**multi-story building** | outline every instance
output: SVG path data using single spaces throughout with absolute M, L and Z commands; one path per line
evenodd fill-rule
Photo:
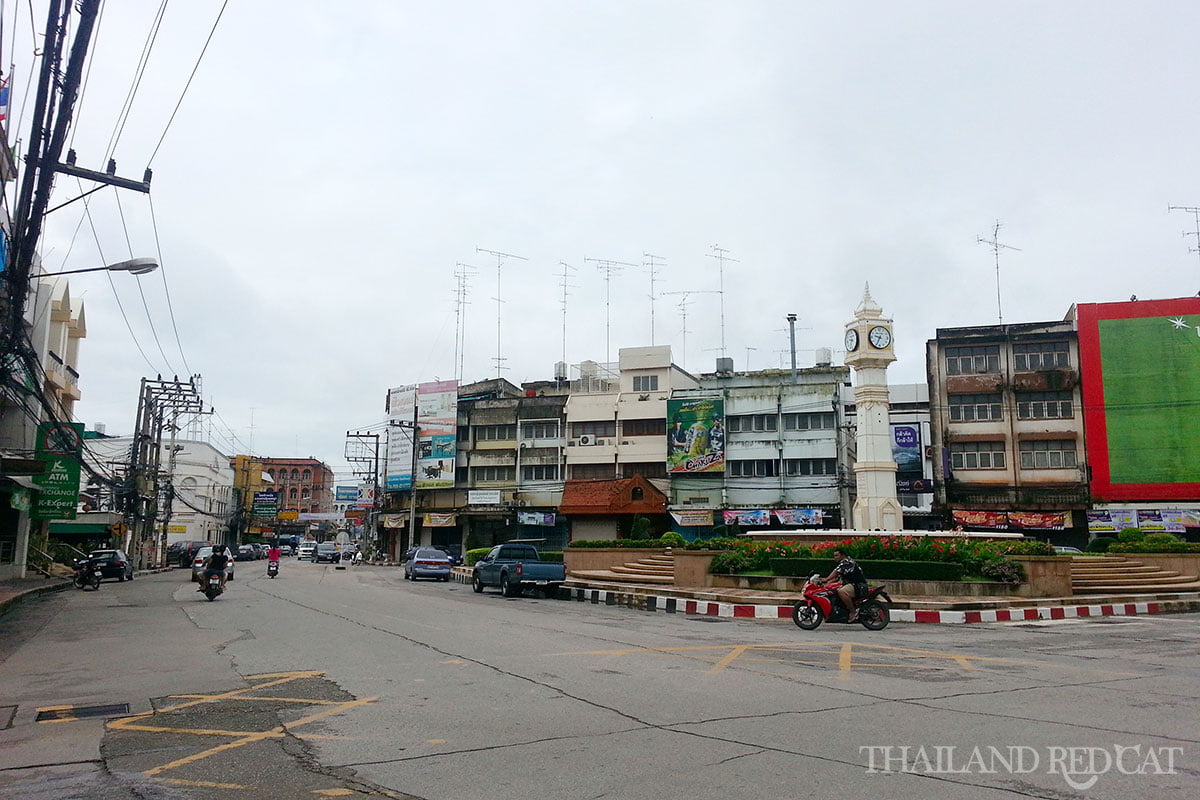
M 742 373 L 720 372 L 698 376 L 699 387 L 675 390 L 672 397 L 683 401 L 708 397 L 720 400 L 724 411 L 724 471 L 671 474 L 670 507 L 681 531 L 688 535 L 705 533 L 703 528 L 684 524 L 697 518 L 696 512 L 712 511 L 716 526 L 727 518 L 743 526 L 791 528 L 807 525 L 841 527 L 849 509 L 851 435 L 846 423 L 843 397 L 849 380 L 849 368 L 826 363 L 794 372 L 775 370 Z
M 1080 349 L 1072 315 L 1063 321 L 942 329 L 927 344 L 927 370 L 931 403 L 931 438 L 935 453 L 936 504 L 948 517 L 961 526 L 1040 530 L 1086 528 L 1085 513 L 1089 506 L 1088 477 L 1080 383 Z
M 255 459 L 261 463 L 262 470 L 272 482 L 267 488 L 278 493 L 277 505 L 280 511 L 302 513 L 329 513 L 333 505 L 333 492 L 334 476 L 332 470 L 324 463 L 314 458 L 262 458 Z

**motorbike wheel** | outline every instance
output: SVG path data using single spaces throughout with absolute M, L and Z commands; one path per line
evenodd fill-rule
M 83 590 L 87 584 L 84 579 L 82 575 L 76 575 L 73 579 L 73 583 L 74 587 Z
M 93 590 L 99 590 L 101 581 L 99 575 L 93 574 L 90 580 L 90 584 Z
M 793 620 L 797 626 L 804 630 L 814 630 L 819 627 L 824 620 L 824 615 L 820 608 L 816 606 L 811 606 L 803 602 L 794 604 L 792 616 Z
M 868 630 L 876 631 L 884 629 L 889 623 L 889 615 L 887 607 L 875 601 L 868 601 L 859 608 L 859 616 L 858 621 Z

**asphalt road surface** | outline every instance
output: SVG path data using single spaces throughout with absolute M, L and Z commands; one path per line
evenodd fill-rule
M 878 634 L 840 624 L 805 633 L 788 622 L 691 618 L 573 602 L 476 594 L 465 585 L 403 581 L 399 569 L 319 565 L 287 559 L 277 580 L 265 578 L 265 562 L 243 562 L 225 595 L 211 603 L 195 592 L 184 569 L 31 600 L 0 618 L 0 798 L 311 798 L 346 797 L 659 800 L 803 797 L 1002 800 L 1009 798 L 1175 798 L 1195 796 L 1200 785 L 1200 614 L 969 626 L 895 625 Z

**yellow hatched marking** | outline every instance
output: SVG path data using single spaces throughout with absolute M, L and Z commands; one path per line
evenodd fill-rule
M 839 657 L 839 679 L 849 679 L 852 665 L 852 649 L 853 645 L 850 643 L 846 643 L 841 646 Z
M 748 646 L 739 646 L 733 648 L 730 652 L 715 664 L 707 673 L 714 674 L 722 671 L 732 662 L 743 654 L 748 650 Z

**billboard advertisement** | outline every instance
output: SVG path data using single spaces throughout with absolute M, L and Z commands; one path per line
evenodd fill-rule
M 411 424 L 415 421 L 417 388 L 416 384 L 389 389 L 386 410 L 390 422 L 401 422 L 408 423 L 410 427 L 401 427 L 397 425 L 389 424 L 387 435 L 387 454 L 384 472 L 384 488 L 388 491 L 410 490 L 412 483 L 413 444 Z
M 719 397 L 704 398 L 671 398 L 667 400 L 668 437 L 667 450 L 667 471 L 671 474 L 681 474 L 705 472 L 716 473 L 723 472 L 725 467 L 725 453 L 726 433 L 723 421 L 723 399 Z
M 458 381 L 446 381 L 422 383 L 417 387 L 417 472 L 414 486 L 418 489 L 454 488 L 457 445 L 457 415 Z
M 335 486 L 335 502 L 343 503 L 344 502 L 355 502 L 358 498 L 358 487 L 354 486 Z
M 81 467 L 82 437 L 84 427 L 82 423 L 64 423 L 40 422 L 37 429 L 35 458 L 46 465 L 44 473 L 33 477 L 33 483 L 38 487 L 34 495 L 30 512 L 31 520 L 46 520 L 75 519 L 78 502 Z
M 923 450 L 919 424 L 895 424 L 891 426 L 891 446 L 893 459 L 897 465 L 896 479 L 898 492 L 912 490 L 915 482 L 920 482 L 924 476 L 923 467 Z
M 1194 499 L 1200 492 L 1200 461 L 1193 456 L 1200 448 L 1200 297 L 1163 300 L 1077 305 L 1087 456 L 1092 471 L 1091 492 L 1096 501 Z

